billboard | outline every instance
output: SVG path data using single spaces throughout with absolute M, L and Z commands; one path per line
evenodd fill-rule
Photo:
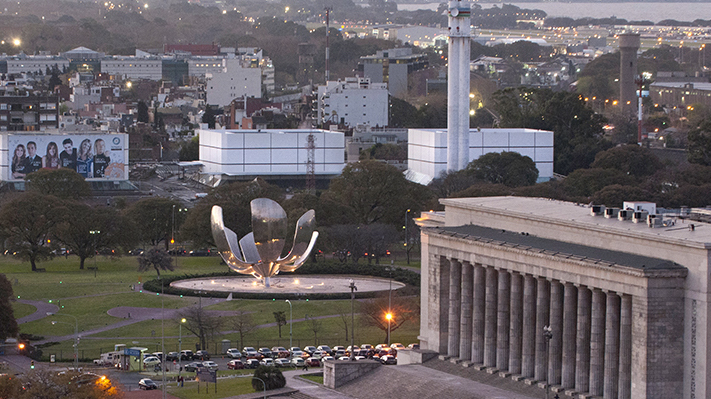
M 12 181 L 22 181 L 26 175 L 40 169 L 51 169 L 68 168 L 74 170 L 88 180 L 127 180 L 126 164 L 127 134 L 105 134 L 31 135 L 8 135 L 8 158 L 9 164 L 7 180 Z

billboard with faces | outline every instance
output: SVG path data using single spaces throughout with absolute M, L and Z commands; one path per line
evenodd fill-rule
M 25 175 L 41 169 L 53 169 L 66 168 L 74 170 L 88 180 L 127 180 L 127 161 L 126 157 L 127 141 L 127 134 L 87 134 L 65 135 L 8 135 L 8 142 L 9 164 L 7 180 L 14 181 L 24 180 Z

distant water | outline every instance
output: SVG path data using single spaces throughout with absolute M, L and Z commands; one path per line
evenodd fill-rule
M 665 19 L 672 19 L 680 21 L 692 21 L 696 19 L 711 19 L 711 3 L 701 2 L 624 2 L 620 3 L 584 2 L 526 2 L 522 3 L 514 2 L 504 2 L 521 8 L 542 10 L 552 17 L 561 17 L 582 18 L 586 17 L 599 18 L 607 18 L 613 16 L 631 21 L 648 20 L 656 23 Z M 421 9 L 436 10 L 440 2 L 421 4 L 398 4 L 398 9 L 410 11 Z M 478 3 L 485 9 L 491 8 L 495 5 L 502 3 Z

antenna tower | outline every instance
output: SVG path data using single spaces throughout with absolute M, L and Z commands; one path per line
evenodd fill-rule
M 330 11 L 332 11 L 332 7 L 325 7 L 326 15 L 326 36 L 325 59 L 325 81 L 328 82 L 329 80 L 330 69 L 329 68 L 329 55 L 330 47 L 329 43 L 330 29 Z
M 307 137 L 307 171 L 306 178 L 307 176 L 306 186 L 307 192 L 311 194 L 315 194 L 315 138 L 312 132 Z

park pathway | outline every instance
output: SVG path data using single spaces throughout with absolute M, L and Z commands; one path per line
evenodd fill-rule
M 56 313 L 59 309 L 57 305 L 46 303 L 48 302 L 42 301 L 30 300 L 18 299 L 17 302 L 33 306 L 37 309 L 35 312 L 31 314 L 18 319 L 16 323 L 21 324 L 38 320 L 47 317 L 47 313 Z

